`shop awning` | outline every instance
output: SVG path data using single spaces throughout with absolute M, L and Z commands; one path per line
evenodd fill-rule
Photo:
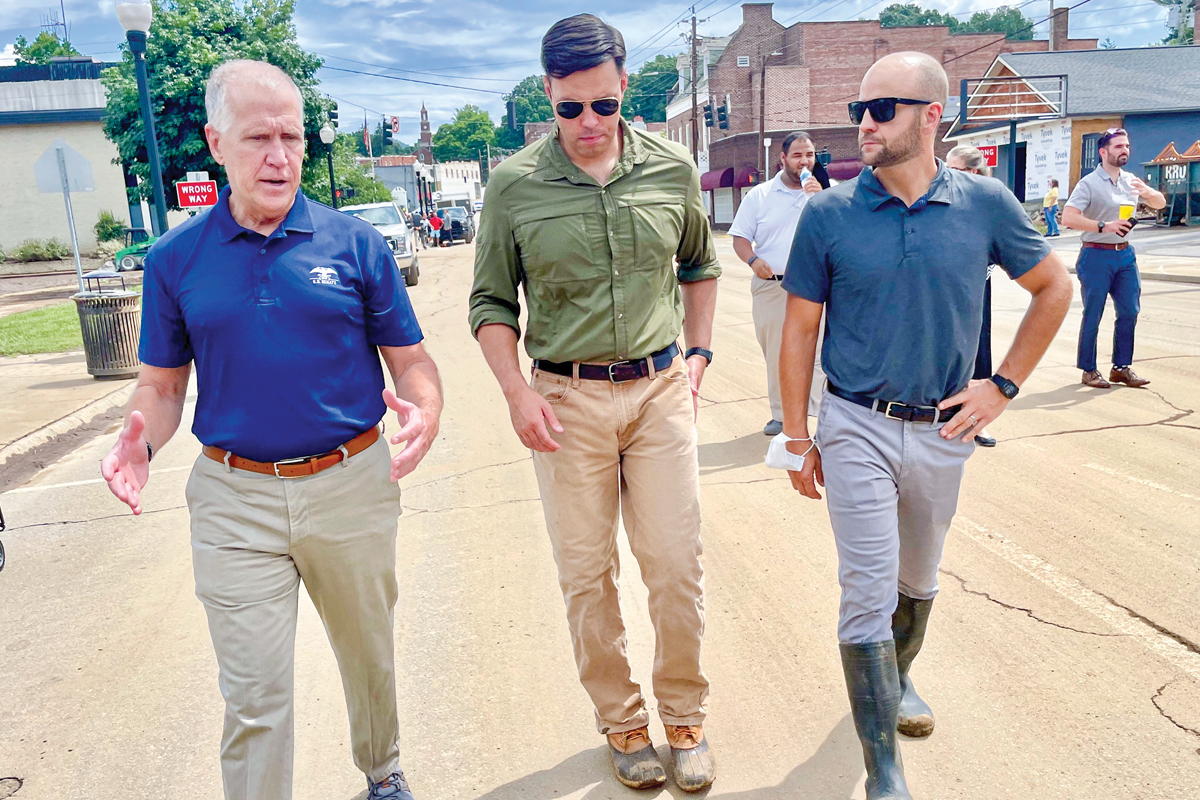
M 827 165 L 826 170 L 831 178 L 838 181 L 843 181 L 850 180 L 858 176 L 863 169 L 863 164 L 861 160 L 857 159 L 845 159 L 843 160 L 836 160 Z
M 727 168 L 708 171 L 701 176 L 701 187 L 702 191 L 711 191 L 715 189 L 733 186 L 734 176 L 734 169 L 731 167 Z
M 759 184 L 759 171 L 754 167 L 744 167 L 739 169 L 734 179 L 733 185 L 736 187 L 747 187 Z

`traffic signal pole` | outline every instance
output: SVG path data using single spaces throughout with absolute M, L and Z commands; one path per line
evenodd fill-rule
M 698 66 L 697 47 L 697 19 L 695 15 L 695 6 L 693 6 L 691 21 L 690 58 L 691 70 L 690 68 L 692 105 L 691 116 L 691 150 L 694 163 L 698 164 L 699 136 L 697 97 L 698 87 L 698 81 L 697 70 Z

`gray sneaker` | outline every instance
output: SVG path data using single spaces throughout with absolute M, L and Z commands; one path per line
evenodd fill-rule
M 763 427 L 763 434 L 769 436 L 775 436 L 783 432 L 783 422 L 773 419 L 772 419 Z
M 369 793 L 368 800 L 416 800 L 410 790 L 402 770 L 398 770 L 378 783 L 372 781 L 368 778 Z

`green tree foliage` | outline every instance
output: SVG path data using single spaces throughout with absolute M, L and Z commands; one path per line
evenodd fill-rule
M 478 160 L 480 151 L 484 151 L 490 145 L 495 147 L 496 129 L 488 113 L 476 106 L 469 104 L 457 110 L 453 122 L 441 125 L 432 137 L 432 150 L 436 159 L 443 162 L 455 160 L 472 161 Z
M 1194 27 L 1186 25 L 1191 12 L 1195 9 L 1195 0 L 1153 0 L 1156 4 L 1170 8 L 1178 7 L 1181 15 L 1181 21 L 1179 25 L 1168 29 L 1168 34 L 1160 44 L 1169 46 L 1188 45 L 1193 44 L 1195 40 L 1195 34 Z
M 286 71 L 301 89 L 305 102 L 306 162 L 303 175 L 325 169 L 324 158 L 327 148 L 317 134 L 334 102 L 316 95 L 316 72 L 323 61 L 299 47 L 293 22 L 294 0 L 154 0 L 154 24 L 148 38 L 147 65 L 168 206 L 177 208 L 173 183 L 185 179 L 187 171 L 206 171 L 217 177 L 223 173 L 209 153 L 203 130 L 206 118 L 203 99 L 206 80 L 214 68 L 225 61 L 240 58 L 268 61 Z M 108 98 L 104 121 L 105 132 L 140 183 L 129 192 L 134 200 L 152 197 L 139 98 L 131 53 L 125 52 L 121 65 L 103 72 Z
M 390 190 L 381 182 L 372 178 L 356 161 L 360 154 L 358 149 L 362 144 L 361 131 L 339 134 L 332 145 L 335 179 L 338 188 L 353 188 L 356 196 L 342 203 L 354 204 L 380 202 L 391 200 Z M 306 196 L 327 205 L 332 203 L 329 181 L 327 156 L 324 152 L 320 157 L 311 158 L 310 169 L 306 169 L 301 188 Z
M 98 242 L 104 242 L 123 239 L 125 226 L 123 221 L 117 218 L 111 210 L 101 210 L 94 226 L 94 233 Z
M 18 64 L 48 64 L 53 57 L 70 56 L 80 56 L 79 51 L 74 48 L 69 41 L 59 38 L 55 32 L 43 31 L 31 42 L 21 35 L 16 37 L 14 51 Z
M 916 4 L 892 4 L 879 12 L 881 27 L 927 26 L 934 25 L 946 25 L 952 34 L 975 33 L 1001 33 L 1011 40 L 1029 40 L 1034 37 L 1029 21 L 1017 8 L 1002 6 L 991 11 L 976 11 L 967 21 L 961 21 L 951 15 L 930 9 L 923 9 Z
M 653 59 L 645 62 L 638 70 L 630 75 L 622 110 L 623 115 L 628 119 L 641 115 L 646 122 L 666 122 L 666 107 L 678 80 L 677 55 L 659 55 Z M 690 93 L 690 85 L 684 89 Z
M 510 94 L 505 97 L 505 101 L 512 100 L 515 106 L 515 130 L 510 129 L 506 109 L 503 124 L 496 130 L 495 147 L 506 150 L 515 150 L 524 146 L 523 124 L 529 122 L 545 122 L 553 119 L 553 111 L 549 101 L 545 94 L 541 75 L 530 75 L 515 86 Z

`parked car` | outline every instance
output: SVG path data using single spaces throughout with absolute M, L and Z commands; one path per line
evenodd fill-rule
M 474 219 L 473 214 L 459 206 L 451 206 L 440 210 L 445 226 L 450 232 L 450 242 L 461 240 L 469 244 L 473 241 L 475 234 Z
M 107 268 L 119 271 L 143 270 L 144 259 L 150 248 L 158 237 L 150 236 L 144 228 L 126 228 L 124 232 L 124 245 L 117 250 L 112 261 L 105 264 Z
M 406 285 L 411 286 L 417 285 L 419 276 L 419 265 L 412 230 L 393 202 L 383 202 L 379 203 L 344 206 L 338 210 L 344 213 L 357 217 L 373 225 L 388 241 Z

